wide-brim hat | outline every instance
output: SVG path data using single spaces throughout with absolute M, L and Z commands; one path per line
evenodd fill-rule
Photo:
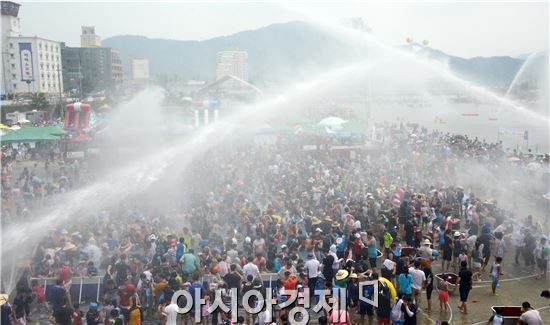
M 0 294 L 0 306 L 1 306 L 7 303 L 9 298 L 8 294 Z
M 358 277 L 359 276 L 355 273 L 352 273 L 350 276 L 351 279 L 357 279 Z
M 77 247 L 73 243 L 69 242 L 67 242 L 63 247 L 62 249 L 65 250 L 75 250 Z
M 422 244 L 425 245 L 431 245 L 431 241 L 428 239 L 424 239 L 426 240 L 423 240 Z
M 324 217 L 325 222 L 326 221 L 328 221 L 332 222 L 332 218 L 331 217 L 327 215 L 327 216 Z
M 348 277 L 349 273 L 347 270 L 341 269 L 335 275 L 336 280 L 340 280 L 344 279 Z
M 460 232 L 459 231 L 455 231 L 454 233 L 454 237 L 459 237 L 460 236 Z
M 334 221 L 332 224 L 332 227 L 335 228 L 340 227 L 340 224 L 338 222 Z
M 319 218 L 315 217 L 313 217 L 312 220 L 312 225 L 316 225 L 321 224 L 321 220 Z

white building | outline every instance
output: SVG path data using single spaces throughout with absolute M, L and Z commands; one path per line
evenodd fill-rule
M 222 79 L 227 76 L 233 76 L 244 81 L 248 82 L 248 52 L 237 49 L 231 49 L 224 51 L 218 52 L 217 57 L 217 61 L 216 80 Z
M 25 37 L 20 35 L 20 25 L 18 16 L 19 4 L 7 1 L 2 1 L 2 74 L 2 90 L 8 93 L 30 93 L 41 92 L 53 94 L 57 94 L 63 91 L 62 80 L 62 73 L 60 43 L 35 36 L 33 37 Z
M 62 80 L 62 73 L 60 43 L 38 37 L 9 37 L 7 41 L 7 51 L 3 54 L 8 57 L 5 67 L 8 74 L 6 77 L 6 89 L 10 92 L 17 93 L 40 92 L 56 94 L 63 91 Z
M 132 58 L 131 61 L 131 70 L 132 80 L 139 82 L 145 82 L 149 80 L 149 62 L 147 59 L 139 58 Z
M 91 26 L 81 26 L 82 33 L 80 37 L 80 43 L 82 48 L 90 48 L 101 47 L 101 40 L 100 36 L 96 35 L 95 32 L 95 27 Z

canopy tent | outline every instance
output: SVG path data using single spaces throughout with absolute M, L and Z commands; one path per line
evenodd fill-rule
M 50 141 L 54 141 L 59 139 L 59 137 L 67 133 L 63 130 L 52 126 L 44 127 L 24 126 L 17 130 L 14 130 L 2 135 L 0 139 L 2 143 L 7 142 L 27 142 Z

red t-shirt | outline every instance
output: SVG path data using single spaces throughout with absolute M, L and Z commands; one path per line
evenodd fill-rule
M 60 271 L 60 279 L 63 280 L 64 283 L 67 283 L 71 281 L 72 277 L 72 273 L 69 267 L 67 266 L 63 266 Z

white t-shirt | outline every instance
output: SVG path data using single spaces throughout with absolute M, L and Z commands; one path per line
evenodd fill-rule
M 259 320 L 259 324 L 262 325 L 270 324 L 271 322 L 271 316 L 270 312 L 266 309 L 265 311 L 260 312 L 258 316 Z
M 412 284 L 413 289 L 421 290 L 422 288 L 423 283 L 426 279 L 425 274 L 422 270 L 420 270 L 413 268 L 409 268 L 409 275 L 410 273 L 413 279 Z
M 243 270 L 244 278 L 246 279 L 249 274 L 253 275 L 254 278 L 257 278 L 259 275 L 259 270 L 257 266 L 251 262 L 250 262 L 245 265 L 244 264 Z
M 311 278 L 315 278 L 318 276 L 318 272 L 320 263 L 317 259 L 312 258 L 305 262 L 305 265 L 308 271 L 308 277 Z
M 166 315 L 166 325 L 177 325 L 178 305 L 173 303 L 172 303 L 164 308 L 164 312 Z
M 544 325 L 544 323 L 538 311 L 536 310 L 530 310 L 520 315 L 520 320 L 529 325 Z
M 396 262 L 393 261 L 389 259 L 386 259 L 383 263 L 383 264 L 386 268 L 387 270 L 392 271 L 395 266 L 396 266 Z

